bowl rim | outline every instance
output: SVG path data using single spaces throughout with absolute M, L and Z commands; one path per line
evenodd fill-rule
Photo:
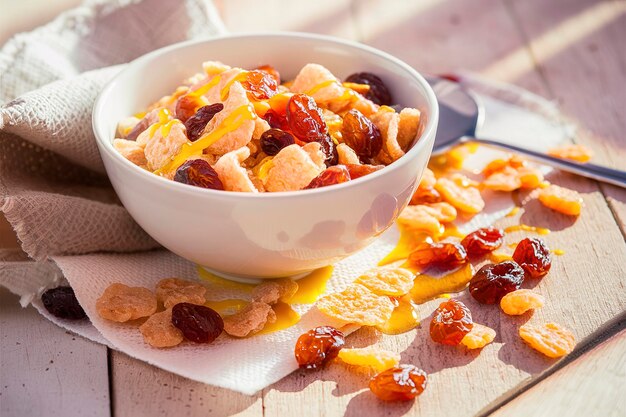
M 92 112 L 92 128 L 101 152 L 107 152 L 116 161 L 135 171 L 139 176 L 153 183 L 185 194 L 213 196 L 228 199 L 272 199 L 299 196 L 309 196 L 321 193 L 334 193 L 372 181 L 406 164 L 427 146 L 426 141 L 420 139 L 434 134 L 439 117 L 439 106 L 434 92 L 424 76 L 403 61 L 390 54 L 376 48 L 357 42 L 332 36 L 310 33 L 281 31 L 283 32 L 251 32 L 222 35 L 204 39 L 184 41 L 163 47 L 145 54 L 133 60 L 110 80 L 106 84 L 96 98 Z M 113 146 L 113 140 L 100 133 L 104 128 L 101 124 L 99 115 L 104 111 L 106 101 L 111 92 L 122 77 L 133 67 L 151 60 L 166 53 L 198 44 L 215 42 L 224 39 L 253 38 L 268 38 L 270 37 L 285 37 L 289 38 L 324 41 L 362 50 L 392 62 L 406 71 L 416 79 L 424 91 L 429 113 L 426 124 L 417 141 L 402 157 L 381 169 L 365 176 L 332 186 L 290 191 L 252 193 L 239 191 L 228 191 L 207 189 L 177 182 L 154 174 L 141 168 L 122 156 Z

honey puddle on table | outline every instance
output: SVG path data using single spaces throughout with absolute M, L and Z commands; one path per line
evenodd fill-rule
M 293 304 L 312 304 L 325 292 L 327 283 L 332 275 L 333 270 L 333 266 L 327 266 L 313 271 L 298 280 L 298 290 L 293 296 L 284 302 L 279 302 L 273 305 L 272 308 L 276 315 L 276 321 L 273 323 L 268 323 L 258 334 L 266 334 L 282 330 L 291 327 L 300 321 L 300 315 L 290 306 Z M 204 268 L 198 267 L 198 273 L 201 279 L 218 287 L 241 291 L 245 293 L 249 293 L 255 288 L 256 284 L 248 284 L 236 282 L 220 277 L 205 270 Z M 242 310 L 249 304 L 249 300 L 239 299 L 226 299 L 217 301 L 208 301 L 204 304 L 213 309 L 223 316 L 235 314 Z

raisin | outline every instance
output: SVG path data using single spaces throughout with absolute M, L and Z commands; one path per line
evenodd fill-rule
M 367 165 L 349 164 L 345 164 L 346 167 L 349 173 L 351 179 L 356 179 L 366 175 L 370 174 L 383 168 L 383 166 L 379 165 Z
M 205 188 L 220 190 L 224 189 L 223 185 L 216 172 L 207 161 L 200 159 L 192 159 L 194 160 L 189 160 L 182 164 L 176 171 L 174 178 L 175 181 L 194 186 Z
M 427 374 L 422 370 L 412 365 L 404 364 L 386 370 L 378 374 L 371 379 L 369 385 L 370 390 L 380 399 L 384 401 L 408 401 L 413 399 L 421 394 L 425 390 L 427 382 Z
M 350 180 L 350 176 L 348 171 L 345 166 L 341 165 L 337 165 L 328 168 L 312 180 L 309 184 L 305 189 L 309 189 L 318 188 L 341 183 L 346 182 Z
M 264 115 L 263 118 L 267 121 L 271 128 L 274 128 L 284 130 L 288 130 L 288 126 L 287 121 L 285 116 L 280 114 L 273 109 L 269 109 Z
M 178 303 L 172 309 L 172 324 L 181 331 L 188 340 L 198 343 L 209 343 L 215 340 L 222 332 L 224 328 L 224 323 L 221 316 L 214 310 L 206 306 L 187 303 Z
M 327 127 L 320 110 L 313 98 L 305 94 L 294 94 L 289 100 L 286 111 L 286 118 L 291 132 L 299 139 L 305 142 L 310 142 L 317 141 L 324 137 L 327 133 Z
M 323 365 L 336 357 L 345 344 L 345 338 L 343 333 L 337 329 L 329 326 L 320 326 L 301 335 L 296 342 L 295 351 L 295 356 L 300 368 L 311 369 L 315 369 Z
M 473 329 L 473 322 L 471 313 L 463 302 L 453 299 L 444 302 L 435 310 L 430 326 L 430 335 L 433 341 L 447 345 L 458 345 L 464 337 L 467 334 Z
M 44 306 L 49 313 L 56 317 L 64 319 L 77 320 L 87 317 L 85 312 L 79 303 L 72 288 L 68 286 L 62 286 L 46 290 L 42 295 L 41 299 Z
M 524 279 L 524 270 L 516 263 L 512 261 L 506 261 L 496 264 L 489 264 L 482 267 L 474 276 L 471 280 L 469 286 L 469 290 L 474 299 L 483 304 L 494 304 L 499 303 L 503 296 L 511 292 L 519 289 Z
M 325 163 L 327 167 L 338 164 L 338 153 L 335 144 L 330 135 L 326 134 L 319 139 L 318 142 L 321 146 L 322 150 L 326 156 Z
M 184 123 L 196 113 L 196 110 L 199 104 L 198 98 L 192 95 L 185 95 L 176 101 L 175 112 L 176 118 L 180 120 Z
M 275 68 L 270 65 L 262 65 L 258 67 L 255 69 L 266 72 L 275 80 L 277 85 L 281 85 L 281 79 L 280 74 Z
M 209 121 L 218 113 L 223 110 L 224 107 L 222 103 L 215 103 L 215 104 L 204 106 L 199 109 L 195 114 L 187 119 L 184 123 L 186 130 L 188 139 L 193 142 L 197 140 L 202 134 Z
M 261 100 L 269 99 L 277 93 L 278 85 L 274 77 L 268 71 L 254 70 L 248 72 L 246 79 L 241 83 L 252 99 Z
M 127 140 L 136 140 L 139 135 L 149 127 L 149 121 L 147 117 L 144 117 L 138 122 L 128 134 L 126 137 Z
M 408 266 L 415 268 L 421 273 L 436 274 L 440 274 L 454 270 L 464 265 L 467 261 L 467 257 L 465 249 L 460 244 L 447 242 L 439 243 L 435 243 L 423 242 L 417 246 L 415 250 L 411 252 L 407 260 Z
M 350 75 L 345 81 L 360 84 L 366 84 L 370 86 L 369 90 L 365 95 L 366 98 L 379 105 L 390 105 L 392 101 L 391 95 L 388 89 L 379 77 L 369 72 L 362 72 Z
M 551 259 L 550 251 L 543 240 L 539 238 L 526 238 L 519 242 L 512 256 L 514 260 L 518 263 L 528 276 L 532 278 L 537 278 L 542 277 L 548 273 L 551 267 L 552 257 Z
M 501 246 L 503 241 L 504 233 L 502 229 L 490 226 L 490 227 L 481 228 L 469 234 L 461 241 L 461 245 L 465 248 L 468 256 L 471 257 L 478 257 L 483 256 L 493 251 Z
M 295 143 L 294 137 L 289 133 L 277 128 L 272 128 L 262 133 L 260 140 L 261 148 L 265 154 L 272 156 L 276 155 L 282 149 L 286 147 Z
M 366 117 L 359 110 L 353 109 L 345 114 L 341 130 L 342 137 L 344 142 L 353 149 L 360 159 L 366 161 L 378 154 L 382 148 L 382 136 L 378 128 Z

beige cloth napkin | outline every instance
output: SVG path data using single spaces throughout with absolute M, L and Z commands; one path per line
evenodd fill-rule
M 303 317 L 298 324 L 284 331 L 238 340 L 222 336 L 209 346 L 185 344 L 173 349 L 155 349 L 148 346 L 134 325 L 113 323 L 101 319 L 95 312 L 95 300 L 111 282 L 120 282 L 152 288 L 160 278 L 172 276 L 194 279 L 198 277 L 196 266 L 161 248 L 138 227 L 119 203 L 105 176 L 91 130 L 91 107 L 100 89 L 121 67 L 115 66 L 153 49 L 184 39 L 217 35 L 224 30 L 211 4 L 201 0 L 174 2 L 154 0 L 118 1 L 93 1 L 63 15 L 51 23 L 33 32 L 16 36 L 0 50 L 0 142 L 0 207 L 17 233 L 25 254 L 12 251 L 0 252 L 0 284 L 21 296 L 23 306 L 31 302 L 46 317 L 67 329 L 165 369 L 195 380 L 251 394 L 290 374 L 297 366 L 293 357 L 293 347 L 298 334 L 328 321 L 308 305 L 293 306 Z M 466 75 L 463 81 L 483 94 L 488 116 L 482 134 L 541 147 L 561 142 L 572 133 L 559 122 L 559 113 L 553 105 L 529 93 L 506 86 L 494 85 Z M 326 289 L 331 292 L 342 289 L 363 271 L 371 267 L 394 247 L 399 233 L 394 226 L 365 250 L 337 264 Z M 39 297 L 42 291 L 68 280 L 92 322 L 75 323 L 54 318 L 43 309 Z M 459 228 L 468 231 L 491 222 L 509 212 L 513 204 L 508 196 L 494 195 L 488 197 L 487 210 Z M 250 294 L 236 285 L 226 286 L 207 283 L 209 299 L 247 298 Z M 467 161 L 468 173 L 495 154 L 483 149 Z

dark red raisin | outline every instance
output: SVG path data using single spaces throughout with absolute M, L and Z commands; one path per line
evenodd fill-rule
M 126 137 L 127 140 L 136 140 L 139 135 L 149 127 L 149 121 L 147 117 L 144 117 L 134 126 Z
M 280 114 L 272 109 L 268 109 L 263 118 L 267 121 L 271 128 L 275 128 L 283 130 L 288 130 L 288 126 L 286 116 Z
M 222 103 L 213 104 L 201 107 L 195 114 L 186 120 L 184 124 L 186 128 L 188 139 L 193 142 L 197 140 L 202 134 L 206 126 L 213 117 L 218 113 L 223 110 L 224 107 Z
M 309 142 L 318 141 L 327 134 L 327 127 L 322 115 L 314 99 L 306 94 L 294 94 L 289 100 L 286 111 L 286 116 L 290 131 L 299 139 L 305 142 Z
M 87 317 L 85 312 L 79 303 L 72 288 L 68 286 L 62 286 L 46 290 L 42 295 L 41 299 L 43 304 L 47 311 L 56 317 L 64 319 L 76 320 L 83 319 Z
M 489 264 L 482 267 L 474 276 L 471 280 L 469 286 L 469 290 L 474 299 L 483 304 L 497 304 L 507 294 L 519 289 L 524 279 L 524 270 L 516 263 L 512 261 L 506 261 L 496 264 Z
M 349 173 L 351 179 L 356 179 L 369 174 L 378 170 L 382 169 L 384 167 L 381 165 L 365 165 L 349 164 L 345 164 L 346 167 Z
M 186 184 L 199 187 L 218 190 L 223 190 L 224 188 L 222 183 L 218 176 L 217 172 L 213 169 L 207 161 L 200 159 L 192 159 L 194 160 L 189 160 L 182 164 L 177 170 L 174 177 L 174 181 L 180 182 Z
M 334 327 L 326 326 L 320 326 L 301 335 L 296 342 L 295 351 L 295 356 L 300 368 L 311 369 L 315 369 L 323 365 L 336 357 L 345 344 L 345 338 L 343 333 Z
M 172 324 L 179 329 L 188 340 L 197 343 L 209 343 L 213 341 L 222 333 L 224 326 L 222 317 L 214 310 L 206 306 L 187 303 L 178 303 L 172 309 Z
M 344 115 L 342 128 L 341 130 L 343 141 L 352 148 L 362 161 L 368 161 L 379 153 L 383 146 L 382 136 L 378 128 L 366 117 L 359 110 L 353 109 Z
M 364 96 L 378 105 L 390 105 L 392 101 L 391 95 L 384 83 L 378 76 L 368 72 L 361 72 L 350 75 L 346 80 L 348 82 L 360 84 L 366 84 L 370 86 L 369 90 Z
M 323 136 L 317 141 L 320 143 L 322 150 L 326 156 L 325 163 L 327 167 L 337 164 L 338 160 L 338 155 L 335 143 L 333 141 L 329 134 Z
M 341 165 L 336 165 L 328 168 L 311 181 L 305 189 L 309 189 L 318 188 L 341 183 L 346 182 L 350 180 L 350 176 L 348 171 L 345 166 Z
M 260 140 L 261 148 L 264 153 L 271 156 L 278 154 L 280 150 L 286 147 L 295 143 L 294 137 L 289 133 L 277 128 L 272 128 L 262 133 Z
M 493 251 L 502 245 L 504 235 L 504 231 L 501 229 L 490 226 L 490 227 L 481 228 L 469 234 L 460 242 L 466 250 L 469 257 L 478 257 L 483 256 Z
M 465 249 L 459 243 L 445 242 L 438 243 L 422 242 L 410 253 L 406 262 L 407 266 L 411 267 L 425 274 L 438 275 L 452 271 L 464 265 L 467 261 L 467 257 Z
M 550 251 L 544 241 L 538 238 L 526 238 L 519 242 L 512 256 L 515 261 L 519 264 L 529 277 L 536 278 L 542 277 L 548 273 L 551 267 L 552 258 L 551 257 Z

